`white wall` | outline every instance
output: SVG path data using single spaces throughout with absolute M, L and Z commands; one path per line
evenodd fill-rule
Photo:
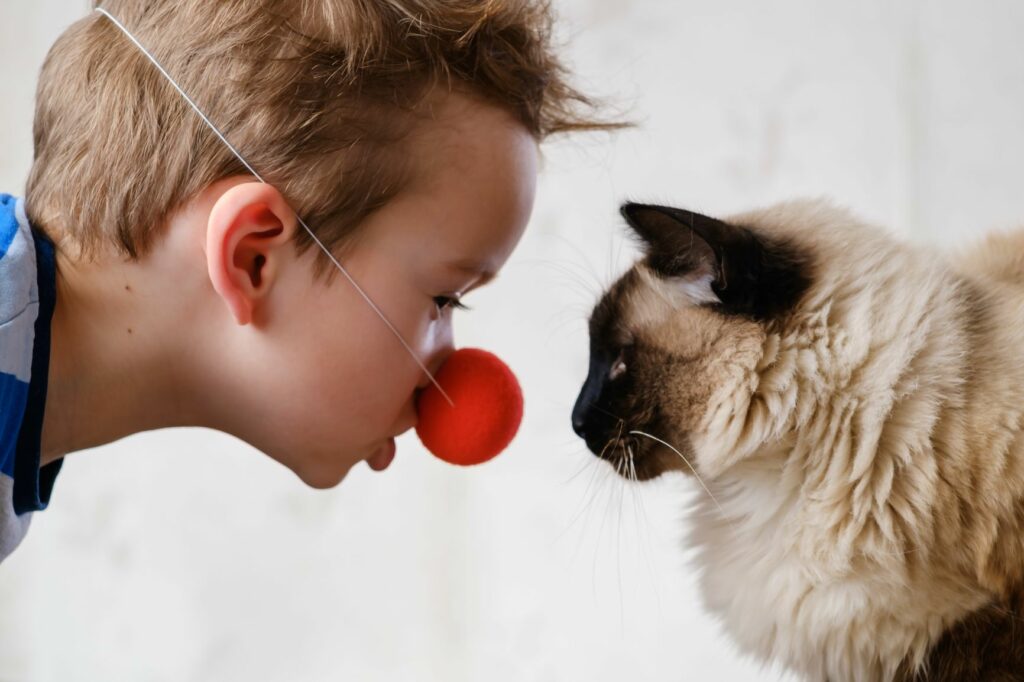
M 410 435 L 400 441 L 398 461 L 382 476 L 360 467 L 335 491 L 311 491 L 280 466 L 229 437 L 202 430 L 157 431 L 68 458 L 48 509 L 37 516 L 22 548 L 0 566 L 0 681 L 129 680 L 447 681 L 778 680 L 783 676 L 741 659 L 700 607 L 681 539 L 692 481 L 673 477 L 634 489 L 620 483 L 574 439 L 568 413 L 586 371 L 585 315 L 596 294 L 633 256 L 615 211 L 623 197 L 671 202 L 709 212 L 728 212 L 798 195 L 829 195 L 912 239 L 950 243 L 988 227 L 1012 225 L 1024 216 L 1020 166 L 1024 153 L 1023 5 L 1014 0 L 960 1 L 560 0 L 571 59 L 587 89 L 616 94 L 644 124 L 636 131 L 550 145 L 532 228 L 497 284 L 470 297 L 475 310 L 459 318 L 460 345 L 483 345 L 503 355 L 521 376 L 528 401 L 524 428 L 510 451 L 485 467 L 463 472 L 435 462 Z M 47 48 L 63 27 L 87 11 L 84 0 L 1 1 L 3 91 L 0 190 L 21 194 L 30 159 L 34 79 Z

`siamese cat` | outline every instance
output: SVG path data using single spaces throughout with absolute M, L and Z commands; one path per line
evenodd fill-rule
M 673 207 L 627 203 L 621 212 L 643 246 L 644 256 L 603 294 L 590 316 L 590 369 L 572 413 L 572 426 L 590 450 L 640 482 L 674 469 L 698 477 L 707 492 L 698 499 L 690 542 L 696 547 L 704 606 L 719 618 L 741 650 L 761 660 L 778 662 L 809 680 L 1024 680 L 1024 231 L 989 234 L 964 251 L 948 253 L 904 242 L 823 201 L 796 201 L 719 220 Z

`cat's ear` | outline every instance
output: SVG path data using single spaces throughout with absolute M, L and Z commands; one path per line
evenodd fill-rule
M 810 283 L 808 260 L 788 245 L 767 241 L 746 228 L 686 210 L 670 207 L 626 202 L 621 208 L 621 213 L 646 246 L 648 265 L 662 277 L 680 279 L 693 299 L 702 302 L 720 303 L 725 311 L 749 316 L 758 319 L 767 319 L 793 307 Z

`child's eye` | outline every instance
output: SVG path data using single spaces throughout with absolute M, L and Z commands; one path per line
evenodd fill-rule
M 459 296 L 447 296 L 443 295 L 434 297 L 434 302 L 439 312 L 443 312 L 449 308 L 453 308 L 463 310 L 469 310 L 470 308 L 461 302 Z

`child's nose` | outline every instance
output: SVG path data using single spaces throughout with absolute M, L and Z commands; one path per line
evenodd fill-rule
M 424 363 L 429 371 L 431 376 L 436 376 L 442 366 L 449 356 L 454 352 L 454 348 L 450 346 L 446 346 L 445 348 L 433 354 L 428 361 Z M 424 373 L 417 384 L 417 389 L 424 389 L 431 385 L 431 377 Z

